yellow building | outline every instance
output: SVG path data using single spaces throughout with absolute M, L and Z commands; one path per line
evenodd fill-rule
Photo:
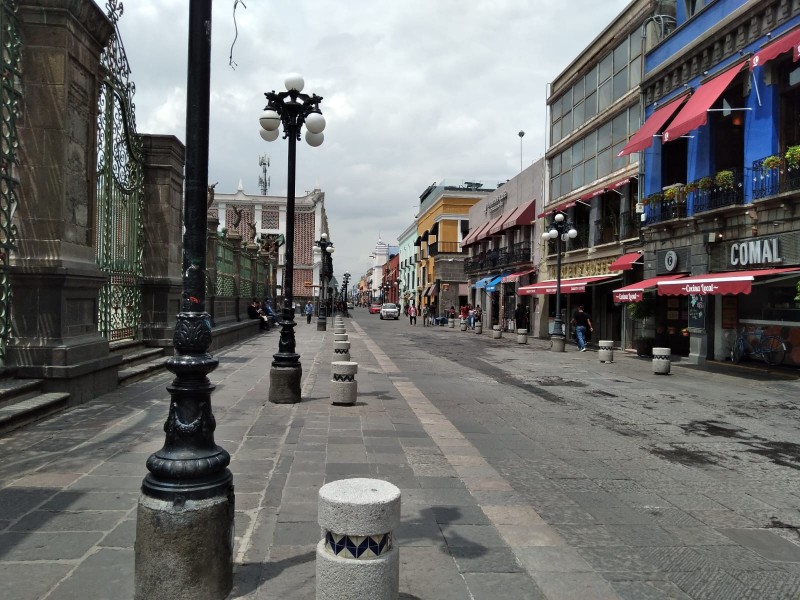
M 469 230 L 469 209 L 488 194 L 496 189 L 497 185 L 478 181 L 445 181 L 429 186 L 420 197 L 420 207 L 416 217 L 418 237 L 415 242 L 416 276 L 416 302 L 418 306 L 434 305 L 437 313 L 441 314 L 451 306 L 459 307 L 467 302 L 468 293 L 461 242 Z

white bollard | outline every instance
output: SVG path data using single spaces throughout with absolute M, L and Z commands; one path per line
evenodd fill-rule
M 350 341 L 334 341 L 334 347 L 332 361 L 350 361 Z
M 656 374 L 669 374 L 671 367 L 671 348 L 659 347 L 653 347 L 653 357 L 652 361 L 653 371 Z
M 607 340 L 600 340 L 599 343 L 598 357 L 601 362 L 605 363 L 609 363 L 613 362 L 613 341 Z
M 448 321 L 448 327 L 450 328 L 454 328 L 455 326 L 455 319 L 451 318 L 449 318 Z
M 346 332 L 344 325 L 342 325 L 337 324 L 334 328 L 334 334 L 345 334 Z
M 528 340 L 527 337 L 527 329 L 516 329 L 517 343 L 520 344 L 527 344 Z
M 334 342 L 339 341 L 349 341 L 349 338 L 347 333 L 335 333 L 334 336 Z
M 499 325 L 494 325 L 492 328 L 492 339 L 501 339 L 502 337 L 502 333 L 501 329 Z
M 351 405 L 355 404 L 357 396 L 357 382 L 355 378 L 358 368 L 358 363 L 343 359 L 331 362 L 331 402 L 336 405 Z
M 355 478 L 335 481 L 322 486 L 319 491 L 318 522 L 322 529 L 322 539 L 316 548 L 316 600 L 327 600 L 331 598 L 385 600 L 397 600 L 399 593 L 399 550 L 394 544 L 393 533 L 400 523 L 401 494 L 398 488 L 387 481 L 363 478 Z
M 465 319 L 461 319 L 460 322 L 460 330 L 462 331 L 466 331 L 467 329 L 467 322 Z
M 475 324 L 475 328 L 474 330 L 476 334 L 482 334 L 482 323 L 480 322 L 476 322 Z

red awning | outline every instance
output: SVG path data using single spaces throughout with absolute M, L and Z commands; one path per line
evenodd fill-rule
M 633 265 L 641 259 L 642 259 L 642 254 L 636 252 L 623 255 L 616 259 L 609 267 L 609 271 L 616 271 L 620 270 L 624 271 L 633 269 Z
M 517 207 L 503 224 L 503 229 L 509 229 L 516 226 L 530 225 L 536 217 L 535 210 L 536 201 L 534 199 L 528 203 Z
M 434 283 L 430 288 L 428 291 L 427 295 L 432 297 L 438 295 L 438 283 Z
M 578 199 L 582 200 L 586 200 L 602 195 L 606 192 L 610 190 L 615 190 L 626 185 L 631 181 L 631 177 L 626 177 L 624 178 L 609 184 L 606 184 L 599 188 L 587 193 L 583 195 Z
M 538 214 L 536 218 L 541 218 L 552 214 L 557 211 L 563 211 L 575 206 L 576 202 L 577 201 L 573 200 L 572 201 L 550 208 L 544 212 Z
M 503 230 L 505 221 L 514 213 L 515 209 L 510 209 L 503 214 L 500 218 L 495 220 L 489 231 L 489 235 L 493 235 Z
M 653 141 L 653 136 L 657 135 L 661 129 L 688 97 L 684 94 L 678 98 L 671 101 L 665 105 L 656 109 L 633 136 L 622 150 L 616 155 L 619 157 L 631 154 L 635 152 L 641 151 L 651 146 Z
M 561 279 L 561 293 L 578 293 L 583 292 L 588 285 L 593 285 L 617 277 L 617 275 L 604 275 L 600 276 L 596 276 L 567 279 Z M 520 295 L 555 294 L 557 290 L 557 280 L 550 280 L 522 287 L 516 293 Z
M 643 293 L 648 290 L 655 289 L 660 281 L 665 281 L 672 280 L 684 277 L 684 274 L 669 275 L 651 278 L 623 287 L 613 291 L 613 298 L 614 302 L 622 303 L 629 302 L 637 302 L 642 300 Z
M 509 274 L 503 277 L 502 281 L 500 282 L 505 283 L 516 282 L 519 278 L 529 274 L 537 270 L 533 267 L 532 269 L 528 269 L 521 271 Z
M 750 70 L 752 70 L 757 66 L 762 66 L 771 60 L 792 49 L 794 62 L 800 60 L 800 27 L 797 27 L 779 38 L 774 40 L 752 56 L 750 60 Z
M 688 277 L 675 281 L 663 281 L 658 283 L 658 294 L 671 296 L 690 295 L 726 295 L 749 294 L 752 288 L 752 283 L 755 277 L 761 277 L 795 273 L 800 273 L 800 267 L 787 268 L 767 269 L 747 271 L 737 271 L 699 275 Z
M 492 220 L 489 224 L 487 228 L 485 228 L 480 236 L 476 238 L 476 241 L 482 238 L 485 238 L 497 233 L 499 230 L 499 225 L 501 225 L 504 219 L 510 215 L 501 215 Z
M 467 238 L 462 241 L 462 247 L 476 242 L 479 240 L 482 233 L 492 222 L 487 222 L 478 226 L 468 234 Z
M 707 120 L 707 111 L 725 90 L 739 73 L 743 62 L 741 62 L 703 84 L 697 89 L 674 119 L 669 127 L 663 132 L 663 142 L 676 139 L 694 129 L 705 124 Z

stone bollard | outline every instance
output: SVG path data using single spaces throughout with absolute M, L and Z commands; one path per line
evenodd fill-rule
M 334 333 L 337 334 L 345 334 L 346 332 L 344 325 L 338 324 L 334 326 Z
M 527 337 L 527 329 L 516 329 L 517 343 L 520 344 L 527 344 L 528 340 Z
M 669 374 L 671 367 L 671 348 L 659 347 L 653 347 L 653 357 L 652 361 L 653 371 L 656 374 Z
M 474 330 L 476 334 L 481 334 L 482 332 L 482 323 L 480 322 L 476 322 L 475 325 L 475 330 Z
M 394 530 L 399 526 L 401 505 L 400 490 L 388 481 L 363 478 L 337 480 L 322 486 L 319 491 L 318 522 L 322 529 L 323 538 L 316 546 L 316 600 L 327 600 L 331 598 L 385 600 L 397 600 L 399 593 L 399 550 L 394 544 Z
M 345 342 L 349 341 L 349 337 L 347 333 L 335 333 L 334 336 L 334 342 L 341 341 L 341 342 Z
M 605 363 L 609 363 L 613 362 L 613 341 L 607 340 L 600 340 L 599 343 L 598 357 L 601 362 Z
M 501 339 L 502 337 L 502 331 L 499 325 L 494 325 L 492 328 L 492 339 Z
M 462 331 L 466 331 L 467 329 L 467 322 L 465 319 L 461 319 L 460 322 L 460 330 Z
M 357 396 L 357 382 L 355 378 L 358 368 L 358 363 L 349 361 L 349 359 L 339 359 L 331 363 L 331 402 L 336 405 L 351 405 L 355 404 Z
M 448 321 L 448 327 L 450 328 L 454 328 L 455 326 L 455 319 L 451 318 L 449 318 Z
M 350 361 L 350 341 L 335 341 L 334 344 L 333 356 L 332 361 Z

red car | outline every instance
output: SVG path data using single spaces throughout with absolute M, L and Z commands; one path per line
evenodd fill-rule
M 370 305 L 369 310 L 369 314 L 376 314 L 380 313 L 381 308 L 381 304 L 376 304 L 374 303 Z

